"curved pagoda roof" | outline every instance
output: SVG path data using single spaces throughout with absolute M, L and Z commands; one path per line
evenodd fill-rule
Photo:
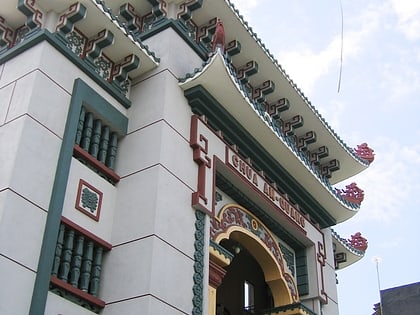
M 225 49 L 210 57 L 200 68 L 180 79 L 180 85 L 185 90 L 201 85 L 266 149 L 306 190 L 310 192 L 333 217 L 337 223 L 344 221 L 353 216 L 360 207 L 360 202 L 343 197 L 344 190 L 335 189 L 332 186 L 359 173 L 368 167 L 371 161 L 361 157 L 357 151 L 349 147 L 330 126 L 287 74 L 229 0 L 218 0 L 214 1 L 203 1 L 201 6 L 191 14 L 191 19 L 194 25 L 198 25 L 196 37 L 197 42 L 213 33 L 218 19 L 223 22 L 225 34 Z
M 237 69 L 253 61 L 257 64 L 257 72 L 249 76 L 249 84 L 256 88 L 269 81 L 274 87 L 273 91 L 265 95 L 265 102 L 272 104 L 284 98 L 288 100 L 290 105 L 288 109 L 281 113 L 282 120 L 287 121 L 300 114 L 303 120 L 303 126 L 298 128 L 295 133 L 298 137 L 313 131 L 316 135 L 316 142 L 308 144 L 308 150 L 313 150 L 325 146 L 329 153 L 328 157 L 324 158 L 325 162 L 335 160 L 339 162 L 339 169 L 332 172 L 329 181 L 333 185 L 357 174 L 368 167 L 369 162 L 359 157 L 354 150 L 345 143 L 319 113 L 309 100 L 292 80 L 256 34 L 229 0 L 213 0 L 211 1 L 203 1 L 202 7 L 193 12 L 193 19 L 195 24 L 204 25 L 216 17 L 223 22 L 226 40 L 227 53 L 229 53 L 229 44 L 234 41 L 240 45 L 240 52 L 231 57 L 232 65 Z
M 294 175 L 295 179 L 320 202 L 323 207 L 332 215 L 337 222 L 342 222 L 353 216 L 357 211 L 360 205 L 346 200 L 334 189 L 328 181 L 312 168 L 311 164 L 302 155 L 284 134 L 274 128 L 265 112 L 254 102 L 248 97 L 246 92 L 235 75 L 234 71 L 224 56 L 218 50 L 205 64 L 202 69 L 197 69 L 194 73 L 187 75 L 180 83 L 181 88 L 186 91 L 198 86 L 204 87 L 240 124 L 244 126 L 263 147 L 272 156 L 290 173 Z
M 359 156 L 355 150 L 347 146 L 322 117 L 308 99 L 290 78 L 229 0 L 144 0 L 133 3 L 135 7 L 123 0 L 82 0 L 73 4 L 61 1 L 39 0 L 35 2 L 21 2 L 16 10 L 16 1 L 6 1 L 2 6 L 1 28 L 7 30 L 2 33 L 2 43 L 12 46 L 7 37 L 9 30 L 17 33 L 22 25 L 36 24 L 35 27 L 48 29 L 56 35 L 63 31 L 68 35 L 77 27 L 77 35 L 84 37 L 87 44 L 93 44 L 90 54 L 97 56 L 96 49 L 100 48 L 114 68 L 118 68 L 120 60 L 125 68 L 120 75 L 105 80 L 118 79 L 119 89 L 123 91 L 124 70 L 132 80 L 157 67 L 159 61 L 142 41 L 168 25 L 177 28 L 177 32 L 187 40 L 192 48 L 196 50 L 205 62 L 202 68 L 180 80 L 180 86 L 185 90 L 201 84 L 264 148 L 279 163 L 308 191 L 312 194 L 333 217 L 336 223 L 344 221 L 355 214 L 360 205 L 345 198 L 331 186 L 360 172 L 369 166 L 369 162 Z M 223 21 L 226 41 L 225 51 L 208 57 L 217 20 Z M 75 9 L 75 5 L 83 5 L 87 11 L 88 19 Z M 60 30 L 50 19 L 55 15 L 60 26 Z M 110 38 L 100 38 L 108 32 L 113 34 Z
M 353 246 L 349 240 L 342 238 L 332 229 L 332 234 L 333 238 L 332 238 L 335 250 L 336 269 L 340 270 L 345 268 L 355 263 L 364 257 L 365 253 L 365 250 L 358 249 Z

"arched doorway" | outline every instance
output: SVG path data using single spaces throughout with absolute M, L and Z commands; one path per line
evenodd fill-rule
M 265 281 L 264 273 L 258 262 L 247 249 L 237 242 L 229 239 L 221 241 L 220 245 L 229 250 L 236 251 L 234 258 L 230 264 L 225 267 L 226 273 L 221 284 L 217 289 L 217 295 L 216 300 L 217 308 L 216 315 L 241 314 L 251 314 L 260 310 L 274 307 L 273 297 L 270 288 Z
M 294 279 L 286 270 L 281 251 L 275 239 L 269 230 L 251 213 L 239 205 L 225 205 L 216 217 L 212 218 L 211 227 L 211 238 L 214 243 L 235 255 L 223 265 L 225 274 L 216 289 L 215 302 L 219 307 L 218 314 L 246 314 L 246 308 L 257 308 L 262 309 L 291 304 L 298 302 L 297 288 Z M 211 251 L 210 260 L 223 261 L 217 257 L 217 251 Z

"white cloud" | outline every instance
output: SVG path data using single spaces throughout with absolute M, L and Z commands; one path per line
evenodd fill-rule
M 410 57 L 410 53 L 405 53 L 401 50 L 401 60 L 397 62 L 383 65 L 381 77 L 381 85 L 384 90 L 388 91 L 391 99 L 390 106 L 397 101 L 401 100 L 405 97 L 412 95 L 419 92 L 420 80 L 420 73 L 417 68 L 419 64 L 412 61 Z M 417 104 L 404 103 L 405 106 L 417 106 Z
M 341 101 L 337 100 L 333 100 L 329 103 L 325 105 L 327 106 L 320 105 L 322 106 L 317 106 L 317 108 L 321 115 L 327 120 L 329 125 L 335 130 L 339 130 L 340 126 L 340 122 L 343 121 L 343 116 L 344 118 L 347 112 L 346 105 Z M 331 110 L 332 107 L 335 110 Z
M 405 208 L 407 204 L 414 204 L 417 199 L 413 199 L 420 190 L 420 184 L 418 180 L 420 176 L 420 145 L 409 147 L 403 147 L 399 144 L 387 138 L 383 138 L 376 142 L 377 148 L 372 147 L 375 151 L 375 160 L 369 168 L 353 179 L 365 193 L 365 197 L 358 215 L 355 217 L 355 221 L 367 222 L 365 221 L 389 223 L 400 217 L 409 210 Z
M 310 94 L 319 78 L 328 73 L 334 67 L 337 71 L 337 77 L 339 74 L 342 40 L 341 33 L 334 36 L 326 47 L 320 51 L 314 51 L 307 47 L 298 51 L 282 51 L 277 54 L 282 65 L 297 84 L 306 93 Z M 343 65 L 345 66 L 347 60 L 360 54 L 369 38 L 378 28 L 383 18 L 387 11 L 387 6 L 377 7 L 368 8 L 363 14 L 349 21 L 350 29 L 344 30 L 343 39 Z
M 262 0 L 234 0 L 236 1 L 231 1 L 234 5 L 239 11 L 241 15 L 245 15 L 249 13 L 252 9 L 259 5 L 261 5 Z
M 398 19 L 398 23 L 397 27 L 407 38 L 411 40 L 415 40 L 420 38 L 420 1 L 406 0 L 391 0 L 392 7 L 394 9 Z
M 379 244 L 379 247 L 383 249 L 389 249 L 398 248 L 400 245 L 402 241 L 402 239 L 400 236 L 398 239 L 394 239 L 389 241 L 385 241 Z

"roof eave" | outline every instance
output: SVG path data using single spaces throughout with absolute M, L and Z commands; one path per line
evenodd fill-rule
M 224 58 L 219 51 L 213 55 L 202 69 L 198 69 L 194 74 L 190 75 L 180 83 L 180 87 L 185 91 L 197 86 L 203 86 L 242 126 L 246 126 L 250 133 L 278 163 L 282 165 L 289 173 L 294 175 L 295 179 L 333 216 L 337 223 L 342 222 L 354 216 L 357 212 L 357 206 L 351 207 L 342 202 L 311 170 L 309 166 L 302 161 L 297 155 L 292 147 L 286 142 L 270 127 L 268 122 L 262 117 L 250 102 L 235 79 L 230 73 Z
M 324 145 L 328 147 L 330 154 L 326 160 L 331 158 L 340 160 L 340 169 L 332 173 L 330 180 L 330 184 L 336 184 L 359 173 L 368 167 L 369 163 L 358 156 L 353 149 L 347 146 L 344 142 L 319 113 L 299 88 L 292 80 L 256 34 L 238 11 L 229 0 L 221 1 L 208 1 L 204 2 L 203 7 L 194 13 L 194 20 L 199 23 L 206 23 L 210 19 L 216 16 L 223 21 L 226 35 L 226 43 L 234 39 L 240 42 L 242 47 L 242 52 L 232 57 L 232 62 L 236 65 L 241 65 L 251 60 L 257 61 L 259 71 L 250 77 L 250 82 L 258 84 L 270 79 L 275 83 L 276 88 L 274 92 L 267 96 L 267 101 L 272 102 L 278 99 L 285 97 L 289 99 L 291 105 L 289 110 L 285 112 L 283 118 L 288 119 L 298 114 L 304 117 L 304 126 L 298 129 L 300 135 L 312 130 L 317 134 L 318 141 L 308 146 L 309 150 Z

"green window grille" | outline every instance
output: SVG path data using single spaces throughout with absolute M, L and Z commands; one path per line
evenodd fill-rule
M 108 125 L 104 124 L 102 120 L 95 116 L 93 112 L 88 112 L 83 105 L 80 112 L 75 140 L 74 155 L 79 159 L 111 182 L 114 183 L 119 181 L 119 177 L 114 171 L 117 153 L 118 143 L 118 137 L 117 133 L 112 131 Z
M 104 253 L 111 249 L 110 245 L 103 241 L 99 241 L 83 229 L 65 219 L 66 222 L 61 222 L 56 247 L 53 265 L 51 273 L 50 290 L 55 293 L 88 309 L 97 313 L 105 306 L 105 302 L 98 298 L 98 293 L 102 270 L 102 261 Z

